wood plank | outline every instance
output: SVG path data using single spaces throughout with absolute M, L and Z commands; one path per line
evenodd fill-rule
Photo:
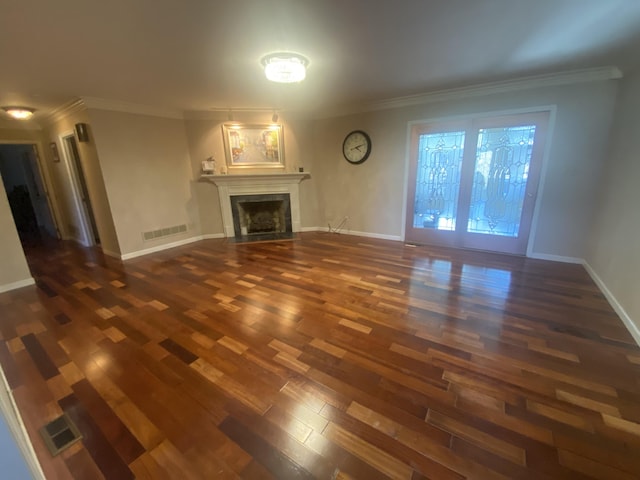
M 29 266 L 39 286 L 0 293 L 0 362 L 47 478 L 196 478 L 286 478 L 289 472 L 302 478 L 348 478 L 527 479 L 633 477 L 640 468 L 640 385 L 637 380 L 640 350 L 582 266 L 492 254 L 421 246 L 407 248 L 400 242 L 304 232 L 293 241 L 237 244 L 221 239 L 206 240 L 122 262 L 66 241 L 29 249 Z M 62 413 L 61 405 L 76 412 L 94 449 L 79 443 L 54 459 L 46 451 L 36 429 Z M 129 473 L 115 475 L 110 469 L 119 462 Z
M 125 480 L 134 478 L 133 474 L 125 462 L 121 459 L 116 450 L 110 443 L 103 433 L 76 396 L 72 394 L 62 399 L 58 402 L 60 406 L 76 425 L 83 436 L 82 442 L 91 456 L 106 480 L 112 480 L 120 479 Z
M 254 458 L 276 478 L 299 479 L 312 479 L 313 477 L 309 472 L 294 462 L 274 448 L 263 439 L 255 434 L 240 422 L 232 417 L 229 417 L 220 424 L 220 429 Z
M 70 473 L 74 479 L 93 479 L 100 480 L 105 478 L 91 457 L 85 449 L 80 449 L 80 450 L 68 458 L 64 459 Z
M 521 466 L 526 466 L 526 454 L 524 450 L 506 442 L 487 433 L 472 427 L 465 425 L 458 421 L 430 409 L 427 416 L 426 421 L 476 445 Z
M 160 345 L 168 351 L 176 356 L 186 364 L 190 364 L 197 360 L 199 357 L 192 352 L 182 346 L 171 339 L 168 338 L 160 342 Z
M 640 424 L 635 422 L 630 421 L 614 416 L 602 412 L 602 417 L 605 424 L 610 427 L 629 433 L 638 437 L 640 437 Z
M 407 465 L 399 461 L 387 453 L 345 430 L 333 423 L 329 423 L 323 434 L 325 437 L 377 469 L 381 472 L 393 479 L 406 479 L 410 480 L 413 474 L 413 469 Z
M 31 357 L 36 367 L 44 379 L 47 380 L 54 377 L 59 374 L 58 369 L 33 333 L 31 333 L 22 337 L 22 341 L 27 351 Z
M 620 412 L 618 408 L 606 403 L 597 401 L 592 399 L 559 389 L 556 389 L 556 398 L 591 410 L 612 416 L 621 417 Z
M 593 432 L 593 425 L 588 419 L 572 413 L 567 412 L 563 410 L 530 400 L 527 400 L 526 404 L 527 410 L 554 420 L 589 432 Z
M 85 379 L 78 382 L 73 385 L 73 392 L 79 401 L 87 410 L 89 414 L 125 463 L 129 464 L 143 453 L 145 449 L 104 399 L 100 395 L 90 382 Z
M 560 449 L 558 455 L 560 464 L 570 468 L 576 471 L 584 474 L 591 478 L 606 480 L 614 479 L 619 480 L 630 480 L 637 479 L 636 475 L 627 473 L 622 471 L 575 454 L 571 452 Z

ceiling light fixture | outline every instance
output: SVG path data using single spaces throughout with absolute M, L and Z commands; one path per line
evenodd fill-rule
M 279 117 L 277 111 L 274 111 L 271 119 L 272 121 L 272 123 L 277 123 Z
M 27 119 L 31 117 L 35 111 L 35 109 L 26 107 L 13 106 L 1 107 L 6 113 L 16 119 L 22 120 Z
M 266 78 L 272 81 L 280 83 L 293 83 L 302 81 L 306 76 L 306 68 L 309 64 L 309 60 L 300 54 L 284 52 L 278 52 L 269 54 L 263 57 L 261 62 L 264 67 Z

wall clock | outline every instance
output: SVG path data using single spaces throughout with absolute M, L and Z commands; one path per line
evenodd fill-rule
M 360 130 L 354 130 L 345 137 L 342 148 L 345 159 L 352 164 L 359 164 L 364 162 L 370 155 L 372 146 L 371 140 L 368 134 Z

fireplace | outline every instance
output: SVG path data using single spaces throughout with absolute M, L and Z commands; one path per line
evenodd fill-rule
M 274 204 L 268 204 L 266 210 L 273 210 L 268 216 L 262 213 L 260 221 L 266 226 L 270 222 L 279 224 L 280 229 L 284 223 L 285 232 L 276 235 L 291 236 L 301 230 L 299 190 L 299 185 L 302 180 L 311 176 L 307 172 L 294 173 L 214 175 L 203 175 L 202 179 L 217 185 L 223 222 L 224 235 L 228 238 L 242 238 L 242 225 L 239 220 L 241 215 L 232 204 L 239 197 L 250 197 L 250 199 L 264 199 L 268 202 L 275 201 L 288 202 L 288 206 L 275 208 Z M 246 221 L 246 209 L 251 215 L 256 207 L 252 205 L 243 206 Z M 247 231 L 249 237 L 249 227 L 245 224 Z M 275 210 L 282 213 L 274 215 Z
M 284 234 L 292 232 L 291 210 L 289 194 L 238 195 L 230 197 L 235 237 L 242 237 L 269 234 Z

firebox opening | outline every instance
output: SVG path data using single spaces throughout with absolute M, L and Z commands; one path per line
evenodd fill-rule
M 280 233 L 286 230 L 282 201 L 268 201 L 264 202 L 239 202 L 241 233 L 251 234 L 270 233 Z
M 291 234 L 292 228 L 290 203 L 288 194 L 268 194 L 264 195 L 251 195 L 233 196 L 231 200 L 234 225 L 234 231 L 236 238 L 243 238 L 268 234 L 282 235 Z

